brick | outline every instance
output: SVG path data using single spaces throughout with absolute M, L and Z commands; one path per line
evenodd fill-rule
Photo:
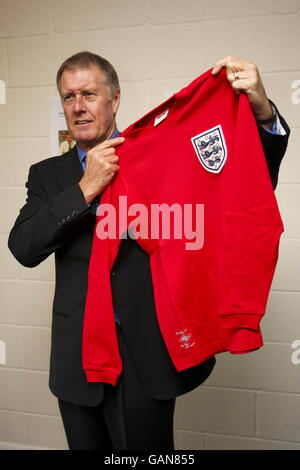
M 20 36 L 44 34 L 49 34 L 51 31 L 50 25 L 49 0 L 1 0 L 0 32 L 0 37 L 7 37 Z
M 26 449 L 26 446 L 32 446 L 35 448 L 62 450 L 68 450 L 68 447 L 61 418 L 56 416 L 44 416 L 33 414 L 0 410 L 0 441 L 8 443 L 12 446 L 14 445 Z
M 9 68 L 10 86 L 55 85 L 57 71 L 63 61 L 73 54 L 83 50 L 87 50 L 98 53 L 99 45 L 99 37 L 98 33 L 84 33 L 80 34 L 65 34 L 48 37 L 14 39 L 9 41 L 8 46 Z
M 273 14 L 290 13 L 294 13 L 298 11 L 299 9 L 299 0 L 288 0 L 284 2 L 280 0 L 264 0 L 263 2 L 259 2 L 261 9 L 261 14 Z M 250 4 L 253 2 L 249 2 Z
M 122 0 L 87 0 L 83 2 L 79 0 L 55 0 L 52 4 L 54 30 L 60 32 L 74 31 L 95 30 L 106 28 L 115 28 L 123 26 L 127 26 L 143 24 L 148 18 L 148 0 L 130 0 L 130 5 Z
M 300 450 L 300 444 L 268 440 L 253 438 L 246 438 L 223 436 L 217 436 L 209 435 L 206 437 L 207 441 L 207 449 L 210 450 Z
M 223 20 L 229 18 L 251 16 L 258 16 L 263 14 L 296 12 L 299 6 L 298 0 L 289 0 L 285 2 L 270 0 L 257 0 L 238 2 L 238 8 L 236 0 L 226 0 L 226 4 L 220 5 L 220 0 L 212 0 L 209 2 L 197 2 L 194 0 L 173 0 L 171 3 L 170 0 L 152 0 L 151 17 L 153 23 L 169 23 L 192 22 L 210 19 L 219 18 Z
M 7 102 L 5 106 L 0 105 L 0 119 L 1 123 L 0 130 L 0 138 L 23 137 L 29 137 L 50 136 L 50 113 L 49 98 L 54 95 L 53 88 L 49 87 L 42 87 L 40 88 L 7 88 Z
M 0 274 L 0 278 L 5 279 L 15 279 L 17 276 L 18 265 L 16 260 L 12 259 L 10 252 L 7 247 L 7 241 L 8 237 L 7 234 L 3 235 L 4 234 L 0 234 L 0 251 L 1 255 Z
M 0 185 L 5 187 L 9 186 L 13 184 L 13 175 L 12 152 L 12 147 L 11 140 L 7 139 L 0 139 L 0 162 L 1 166 L 0 181 Z
M 172 23 L 191 22 L 201 21 L 206 19 L 239 17 L 251 14 L 253 15 L 258 14 L 260 9 L 257 0 L 253 2 L 243 2 L 239 4 L 239 8 L 236 8 L 236 2 L 233 0 L 226 0 L 226 8 L 220 8 L 220 4 L 218 0 L 212 0 L 209 2 L 196 2 L 193 0 L 186 0 L 183 2 L 180 0 L 175 0 L 171 2 L 168 0 L 152 0 L 151 17 L 153 23 L 156 24 Z
M 260 394 L 259 401 L 259 423 L 260 437 L 271 439 L 290 441 L 297 443 L 300 443 L 300 396 L 284 393 L 264 393 L 266 392 Z
M 7 42 L 4 40 L 0 40 L 0 80 L 4 81 L 7 85 L 8 74 L 7 65 Z
M 1 322 L 4 324 L 31 325 L 40 326 L 50 326 L 52 314 L 52 306 L 54 291 L 54 283 L 42 282 L 18 281 L 0 281 L 1 313 Z
M 55 281 L 55 270 L 54 253 L 45 260 L 39 265 L 33 268 L 24 267 L 18 263 L 18 279 L 31 280 Z
M 275 103 L 279 111 L 290 127 L 295 127 L 299 126 L 300 98 L 300 72 L 293 72 L 262 73 L 260 74 L 268 97 Z M 290 141 L 295 139 L 295 129 L 293 129 L 290 137 Z M 281 66 L 277 68 L 281 71 Z
M 149 91 L 150 107 L 151 109 L 157 106 L 175 93 L 179 91 L 190 83 L 196 76 L 189 78 L 175 79 L 171 78 L 167 80 L 154 80 L 149 83 L 148 88 L 149 86 Z
M 237 355 L 233 355 L 229 353 L 221 354 L 216 357 L 217 361 L 214 371 L 206 383 L 208 386 L 229 387 L 244 389 L 278 391 L 296 393 L 299 391 L 299 378 L 300 364 L 298 367 L 292 363 L 291 358 L 293 350 L 290 343 L 286 344 L 271 344 L 265 343 L 260 350 L 245 354 Z
M 276 269 L 274 278 L 272 284 L 272 290 L 279 290 L 296 291 L 300 290 L 300 242 L 297 240 L 291 240 L 281 239 L 279 250 L 279 257 Z
M 260 364 L 261 350 L 245 354 L 232 354 L 228 352 L 216 355 L 217 363 L 211 375 L 205 383 L 206 386 L 228 387 L 250 389 L 256 390 L 260 388 L 261 384 Z
M 299 211 L 300 191 L 300 186 L 287 184 L 288 185 L 280 185 L 276 192 L 276 196 L 279 208 L 284 225 L 285 230 L 284 233 L 284 238 L 300 238 L 300 226 L 298 218 Z
M 206 69 L 219 59 L 227 55 L 232 55 L 250 60 L 256 63 L 261 72 L 271 71 L 275 72 L 279 70 L 283 71 L 296 70 L 300 68 L 300 57 L 296 44 L 300 42 L 299 13 L 297 14 L 272 16 L 226 20 L 206 21 L 201 24 L 201 39 L 198 47 L 201 49 L 202 61 Z
M 51 334 L 50 328 L 23 327 L 22 331 L 23 343 L 23 353 L 24 367 L 28 369 L 35 370 L 49 371 L 50 346 Z
M 250 436 L 254 434 L 255 416 L 255 393 L 241 390 L 232 390 L 209 387 L 200 387 L 186 395 L 181 396 L 176 399 L 175 420 L 175 428 L 186 431 L 228 434 L 235 434 L 243 436 Z
M 50 138 L 37 137 L 37 138 L 18 139 L 14 139 L 11 141 L 12 153 L 12 158 L 13 184 L 24 187 L 27 180 L 30 165 L 40 161 L 51 156 L 51 145 Z M 48 110 L 44 110 L 46 113 Z
M 117 35 L 115 30 L 103 30 L 100 34 L 101 50 L 104 56 L 114 65 L 122 80 L 134 80 L 158 78 L 179 78 L 189 76 L 195 76 L 199 75 L 202 69 L 202 57 L 203 53 L 200 38 L 201 27 L 197 24 L 190 25 L 148 26 L 142 27 L 120 28 Z
M 300 183 L 300 160 L 298 157 L 298 151 L 300 144 L 300 129 L 292 129 L 290 136 L 288 145 L 286 153 L 282 161 L 280 169 L 279 178 L 279 183 L 278 192 L 281 189 L 280 184 L 283 183 Z M 296 111 L 296 106 L 298 106 L 298 114 L 300 111 L 300 105 L 293 105 Z M 282 216 L 285 217 L 284 212 L 283 212 Z
M 0 188 L 0 208 L 1 212 L 0 233 L 9 233 L 13 225 L 17 215 L 20 208 L 24 203 L 25 197 L 25 190 L 21 189 Z
M 47 414 L 51 416 L 58 416 L 59 414 L 57 403 L 57 400 L 51 393 L 48 386 L 48 373 L 44 372 L 34 372 L 26 370 L 21 370 L 7 369 L 2 366 L 0 370 L 1 390 L 1 410 L 20 411 L 31 413 Z
M 147 83 L 140 81 L 133 82 L 129 81 L 124 82 L 120 82 L 121 94 L 121 100 L 119 110 L 116 118 L 118 129 L 121 131 L 125 130 L 128 126 L 140 118 L 150 110 L 149 103 Z
M 195 449 L 200 450 L 204 450 L 205 448 L 204 436 L 198 433 L 188 432 L 174 429 L 174 439 L 175 449 L 178 450 L 191 450 Z
M 117 117 L 118 129 L 123 130 L 128 126 L 140 118 L 168 98 L 174 93 L 188 84 L 193 78 L 189 80 L 185 79 L 153 80 L 149 82 L 143 81 L 124 81 L 120 83 L 121 89 L 121 102 Z
M 299 292 L 274 292 L 272 291 L 269 297 L 265 316 L 263 318 L 262 323 L 264 339 L 266 341 L 278 341 L 291 343 L 296 338 L 299 327 L 300 294 Z
M 23 358 L 22 335 L 22 330 L 20 327 L 0 324 L 0 338 L 2 342 L 3 340 L 5 344 L 6 356 L 6 361 L 5 365 L 0 366 L 2 367 L 10 367 L 23 368 Z

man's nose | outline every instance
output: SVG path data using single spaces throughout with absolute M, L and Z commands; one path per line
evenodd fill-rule
M 75 95 L 74 100 L 74 108 L 73 108 L 75 112 L 81 112 L 85 110 L 85 107 L 83 98 L 81 94 L 79 93 Z

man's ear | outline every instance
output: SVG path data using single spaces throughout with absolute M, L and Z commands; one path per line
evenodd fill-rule
M 120 101 L 120 88 L 119 88 L 116 93 L 113 99 L 113 113 L 115 116 L 117 112 L 119 107 Z

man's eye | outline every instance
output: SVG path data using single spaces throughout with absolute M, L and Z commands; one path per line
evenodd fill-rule
M 72 95 L 67 95 L 66 97 L 65 95 L 64 101 L 66 102 L 70 102 L 73 97 Z
M 89 100 L 94 99 L 96 96 L 96 94 L 92 92 L 85 92 L 84 95 L 85 98 Z

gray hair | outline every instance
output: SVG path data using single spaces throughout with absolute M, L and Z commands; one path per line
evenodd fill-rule
M 62 75 L 65 70 L 69 70 L 82 69 L 88 68 L 94 65 L 98 67 L 102 71 L 104 75 L 111 94 L 111 99 L 115 96 L 120 87 L 119 84 L 118 76 L 113 66 L 104 58 L 96 54 L 92 53 L 88 51 L 83 51 L 73 55 L 64 61 L 57 72 L 56 81 L 57 88 L 60 94 L 60 84 Z

